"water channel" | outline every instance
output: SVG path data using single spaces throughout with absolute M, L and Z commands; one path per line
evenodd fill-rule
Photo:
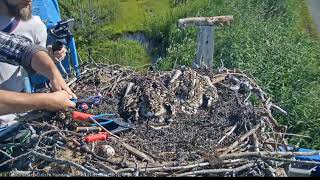
M 159 55 L 154 54 L 156 53 L 152 53 L 152 52 L 156 46 L 153 41 L 149 38 L 142 32 L 136 32 L 134 33 L 127 33 L 122 35 L 122 38 L 131 40 L 139 42 L 141 45 L 145 47 L 152 60 L 152 62 L 153 64 L 157 62 L 157 59 L 161 56 Z
M 320 0 L 309 0 L 309 6 L 310 12 L 316 25 L 319 32 L 320 32 Z

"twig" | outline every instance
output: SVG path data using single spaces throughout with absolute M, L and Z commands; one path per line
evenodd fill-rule
M 164 166 L 158 167 L 152 167 L 141 169 L 141 172 L 155 172 L 159 171 L 164 172 L 168 171 L 185 170 L 196 168 L 206 167 L 211 165 L 211 163 L 207 162 L 203 163 L 199 163 L 188 165 L 182 166 L 178 166 L 172 167 L 174 166 L 168 167 Z M 244 160 L 238 159 L 234 160 L 226 160 L 221 162 L 220 164 L 231 164 L 238 163 Z
M 180 70 L 176 70 L 171 80 L 170 79 L 170 84 L 171 84 L 177 79 L 181 76 L 182 72 Z
M 201 167 L 206 167 L 210 165 L 210 163 L 206 162 L 207 163 L 202 163 L 189 165 L 185 166 L 169 167 L 165 167 L 165 166 L 163 167 L 149 168 L 141 170 L 143 172 L 149 172 L 164 171 L 172 171 L 184 169 L 189 169 Z
M 254 149 L 255 152 L 259 152 L 260 151 L 259 146 L 259 141 L 255 132 L 254 134 L 253 132 L 252 137 L 253 137 Z
M 16 161 L 29 155 L 33 152 L 31 151 L 30 151 L 26 153 L 13 158 L 4 162 L 0 164 L 0 168 L 1 167 L 10 163 Z
M 287 148 L 290 147 L 292 147 L 296 149 L 296 148 L 300 148 L 298 146 L 294 145 L 289 145 L 291 146 L 284 144 L 274 142 L 262 141 L 263 144 L 267 144 L 277 146 L 275 147 L 282 146 L 283 146 Z
M 265 170 L 269 173 L 271 177 L 276 177 L 276 173 L 275 175 L 276 170 L 272 167 L 266 163 L 263 164 L 268 168 L 265 168 Z
M 152 163 L 156 162 L 152 159 L 152 158 L 148 156 L 144 153 L 133 147 L 128 144 L 127 144 L 120 139 L 121 138 L 115 135 L 109 131 L 107 129 L 94 119 L 92 118 L 90 118 L 90 119 L 105 131 L 108 133 L 121 143 L 121 145 L 125 148 L 131 153 L 137 156 L 143 160 L 146 160 Z
M 34 148 L 36 151 L 39 147 L 39 144 L 41 140 L 45 135 L 56 132 L 67 132 L 78 136 L 82 136 L 83 135 L 72 131 L 64 130 L 50 130 L 52 131 L 48 131 L 40 135 L 40 136 Z
M 13 157 L 4 151 L 3 152 L 0 148 L 0 152 L 10 159 L 13 159 Z
M 268 119 L 277 130 L 280 130 L 280 127 L 278 123 L 274 117 L 273 116 L 271 112 L 272 111 L 270 111 L 266 108 L 264 108 L 267 113 L 269 117 Z
M 301 137 L 312 139 L 310 136 L 301 135 L 297 134 L 287 133 L 273 132 L 267 132 L 265 133 L 270 133 L 282 135 L 292 136 Z
M 122 77 L 123 73 L 120 75 L 119 76 L 115 82 L 114 82 L 112 87 L 109 91 L 109 92 L 113 92 L 113 90 L 117 85 L 120 81 L 121 77 Z
M 10 176 L 11 176 L 26 177 L 31 175 L 32 171 L 22 171 L 14 170 L 16 171 L 12 171 Z
M 227 75 L 237 75 L 247 78 L 252 84 L 258 88 L 259 88 L 258 83 L 257 85 L 256 81 L 244 74 L 240 73 L 230 72 L 226 72 L 228 73 L 222 73 L 214 76 L 211 78 L 217 78 L 218 76 Z
M 70 166 L 72 166 L 80 170 L 85 172 L 86 173 L 91 175 L 95 175 L 96 174 L 92 172 L 86 168 L 85 168 L 82 166 L 73 162 L 66 160 L 59 159 L 57 158 L 53 158 L 49 156 L 33 151 L 29 152 L 33 155 L 48 161 L 53 162 L 59 164 L 66 164 Z
M 188 172 L 180 174 L 177 174 L 176 177 L 179 177 L 191 175 L 208 174 L 213 174 L 224 173 L 231 172 L 236 173 L 242 171 L 251 167 L 256 163 L 250 163 L 245 165 L 244 165 L 237 168 L 231 169 L 211 169 L 195 171 Z
M 287 157 L 302 156 L 306 156 L 319 155 L 320 153 L 320 151 L 308 152 L 271 152 L 261 151 L 259 152 L 248 152 L 236 153 L 221 155 L 218 157 L 220 160 L 231 159 L 248 158 L 259 157 L 261 158 L 263 156 L 272 156 Z
M 171 126 L 169 125 L 157 127 L 150 125 L 149 126 L 149 127 L 155 130 L 160 130 L 161 129 L 168 128 Z
M 286 115 L 288 115 L 288 113 L 284 110 L 278 106 L 274 104 L 271 103 L 271 107 L 273 107 L 280 111 L 282 113 Z
M 103 168 L 105 170 L 111 173 L 116 174 L 117 174 L 117 171 L 110 167 L 98 161 L 93 162 L 95 163 L 99 166 Z
M 67 84 L 67 86 L 69 86 L 78 80 L 76 79 L 78 78 L 74 78 L 70 80 Z
M 227 133 L 226 134 L 225 136 L 220 139 L 222 140 L 219 140 L 218 144 L 222 144 L 220 143 L 227 137 L 233 133 L 237 126 L 237 124 L 233 126 L 231 130 Z
M 117 174 L 131 172 L 131 173 L 135 172 L 135 168 L 126 168 L 122 169 L 116 170 Z
M 240 138 L 240 139 L 235 142 L 230 146 L 229 146 L 227 150 L 222 153 L 223 155 L 228 153 L 240 143 L 244 141 L 246 139 L 256 131 L 260 128 L 260 124 L 257 125 L 252 129 L 251 130 L 241 137 Z
M 124 96 L 125 97 L 128 95 L 134 85 L 134 83 L 130 82 L 129 82 L 126 89 Z

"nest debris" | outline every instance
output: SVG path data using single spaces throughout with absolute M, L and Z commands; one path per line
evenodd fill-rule
M 195 70 L 188 68 L 165 72 L 153 72 L 141 73 L 120 66 L 100 64 L 93 66 L 86 66 L 81 78 L 74 82 L 70 82 L 71 87 L 80 99 L 100 93 L 103 98 L 101 103 L 86 112 L 91 114 L 114 113 L 119 119 L 134 124 L 134 129 L 115 135 L 111 133 L 107 140 L 90 143 L 83 143 L 83 137 L 91 133 L 78 133 L 74 131 L 77 127 L 87 125 L 72 120 L 70 112 L 64 113 L 50 113 L 42 111 L 24 118 L 24 127 L 31 129 L 32 134 L 28 140 L 23 143 L 15 143 L 13 147 L 17 149 L 15 158 L 8 153 L 8 146 L 2 145 L 0 154 L 4 155 L 0 160 L 0 168 L 14 176 L 275 176 L 288 176 L 284 168 L 290 163 L 307 163 L 293 160 L 294 155 L 309 155 L 317 153 L 300 153 L 289 151 L 287 140 L 285 136 L 286 127 L 279 125 L 272 115 L 273 110 L 283 113 L 287 113 L 271 102 L 271 98 L 260 88 L 254 80 L 238 70 L 223 69 L 216 73 L 204 70 Z M 114 148 L 114 155 L 109 157 L 99 148 L 103 145 L 108 145 Z M 286 148 L 287 152 L 280 152 L 281 148 Z

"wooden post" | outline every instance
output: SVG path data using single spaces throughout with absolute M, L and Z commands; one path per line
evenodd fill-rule
M 233 16 L 216 16 L 214 17 L 194 17 L 182 19 L 179 19 L 179 27 L 185 28 L 191 26 L 197 26 L 201 29 L 200 30 L 198 34 L 198 38 L 197 53 L 196 58 L 193 63 L 193 68 L 212 68 L 213 64 L 214 46 L 214 34 L 215 26 L 219 26 L 230 25 L 231 21 L 233 21 Z

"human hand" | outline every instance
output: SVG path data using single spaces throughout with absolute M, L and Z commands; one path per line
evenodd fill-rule
M 72 98 L 70 94 L 63 90 L 55 92 L 46 94 L 46 103 L 44 108 L 47 110 L 52 111 L 66 110 L 69 108 L 73 108 L 77 105 L 75 103 L 70 100 Z
M 47 47 L 49 53 L 52 58 L 53 56 L 53 58 L 55 62 L 56 63 L 63 60 L 65 58 L 67 51 L 68 50 L 64 47 L 60 50 L 54 51 L 53 53 L 52 46 L 53 45 L 51 45 Z
M 73 98 L 77 98 L 77 97 L 71 90 L 68 86 L 63 78 L 60 73 L 54 76 L 50 80 L 51 87 L 53 91 L 59 91 L 63 90 L 67 92 L 71 97 L 70 99 Z

